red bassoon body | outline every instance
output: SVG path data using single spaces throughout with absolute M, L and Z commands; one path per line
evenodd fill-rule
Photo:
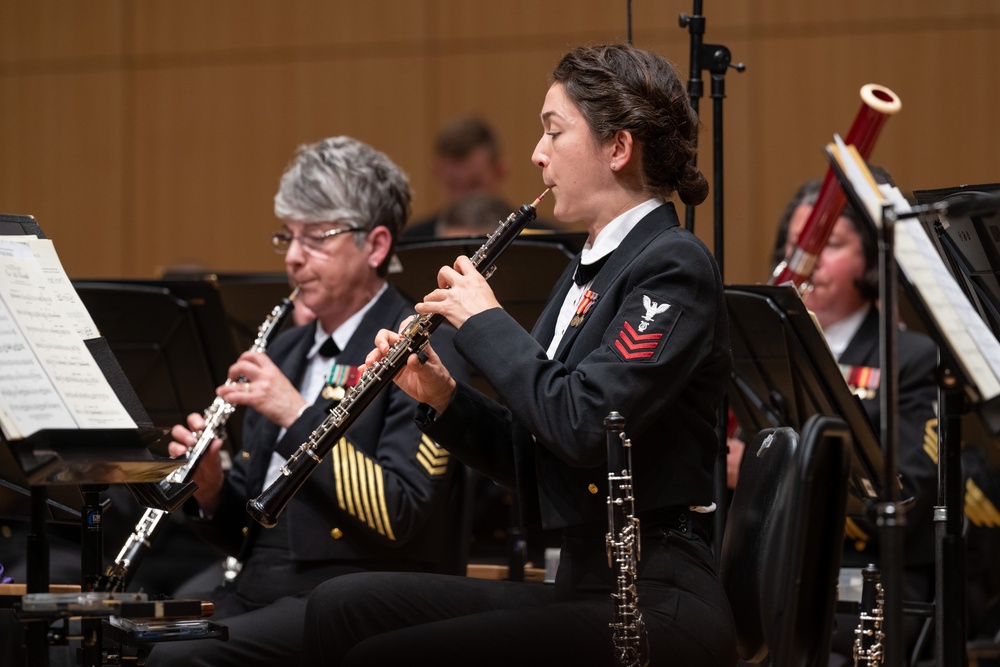
M 777 266 L 768 284 L 782 284 L 790 281 L 800 287 L 809 281 L 818 259 L 846 202 L 846 198 L 831 167 L 827 172 L 812 210 L 804 225 L 791 256 Z M 848 145 L 854 145 L 862 159 L 867 160 L 887 119 L 901 109 L 901 103 L 898 97 L 886 87 L 875 84 L 867 84 L 860 89 L 862 105 L 844 141 Z

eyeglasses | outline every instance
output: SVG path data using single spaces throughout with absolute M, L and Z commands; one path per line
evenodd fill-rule
M 356 232 L 364 232 L 365 230 L 353 226 L 329 230 L 324 232 L 294 235 L 287 231 L 276 232 L 272 234 L 270 238 L 274 251 L 279 254 L 285 254 L 293 241 L 297 240 L 304 249 L 313 253 L 321 253 L 325 241 L 330 238 L 343 233 Z

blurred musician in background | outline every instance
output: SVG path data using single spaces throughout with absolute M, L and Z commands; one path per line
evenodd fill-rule
M 461 115 L 452 119 L 441 128 L 435 140 L 433 174 L 444 196 L 444 209 L 415 221 L 402 234 L 402 238 L 433 237 L 441 235 L 448 228 L 444 215 L 447 208 L 470 194 L 483 194 L 499 197 L 501 188 L 508 174 L 508 167 L 502 156 L 500 143 L 494 128 L 482 118 L 475 115 Z M 513 209 L 508 205 L 504 205 L 505 217 Z M 490 231 L 495 228 L 497 221 L 493 221 Z
M 531 157 L 555 197 L 554 216 L 561 222 L 584 225 L 591 233 L 585 248 L 560 279 L 532 335 L 526 332 L 501 308 L 488 284 L 465 256 L 439 272 L 438 286 L 416 309 L 441 314 L 457 327 L 456 347 L 493 385 L 501 402 L 494 402 L 451 376 L 449 367 L 432 353 L 424 366 L 412 358 L 396 381 L 423 404 L 417 417 L 422 429 L 486 475 L 516 489 L 526 518 L 563 533 L 561 558 L 554 586 L 427 575 L 375 573 L 337 578 L 315 589 L 307 611 L 305 665 L 394 665 L 412 662 L 481 665 L 614 665 L 611 630 L 613 578 L 606 551 L 608 462 L 604 420 L 611 409 L 622 412 L 631 439 L 637 512 L 642 524 L 642 557 L 638 564 L 637 593 L 652 663 L 729 667 L 735 663 L 735 636 L 731 609 L 716 573 L 709 543 L 716 414 L 731 365 L 721 278 L 710 251 L 679 224 L 670 196 L 695 206 L 706 198 L 708 183 L 692 163 L 698 119 L 672 65 L 659 56 L 624 45 L 581 47 L 567 54 L 556 67 L 541 112 L 544 133 Z M 384 330 L 367 362 L 374 363 L 398 335 Z
M 880 428 L 879 372 L 878 249 L 876 230 L 848 204 L 837 220 L 812 275 L 812 287 L 802 301 L 814 313 L 831 350 L 853 392 L 858 395 L 876 435 Z M 934 596 L 934 544 L 933 509 L 937 495 L 937 385 L 936 381 L 937 349 L 933 341 L 921 333 L 900 329 L 898 341 L 899 384 L 899 469 L 902 482 L 901 497 L 914 499 L 906 513 L 904 600 L 930 602 Z M 820 191 L 820 180 L 805 182 L 794 195 L 783 214 L 775 242 L 773 265 L 790 256 Z M 860 568 L 870 563 L 879 564 L 876 526 L 848 519 L 841 567 Z M 857 617 L 838 614 L 831 666 L 851 662 Z M 734 484 L 743 447 L 741 440 L 731 438 L 728 466 L 730 487 Z M 907 652 L 913 647 L 924 618 L 908 617 L 904 623 Z M 891 182 L 886 172 L 874 167 L 871 172 L 881 182 Z
M 397 326 L 413 308 L 384 278 L 396 239 L 409 211 L 410 191 L 406 176 L 387 156 L 349 137 L 333 137 L 302 147 L 282 177 L 274 209 L 283 226 L 271 239 L 276 251 L 284 254 L 287 272 L 300 291 L 298 298 L 317 318 L 282 334 L 264 353 L 245 352 L 229 370 L 230 379 L 246 378 L 217 389 L 229 405 L 247 405 L 243 449 L 236 454 L 231 472 L 223 472 L 218 454 L 221 441 L 215 441 L 196 473 L 197 490 L 185 509 L 199 534 L 243 562 L 233 584 L 200 597 L 215 602 L 215 618 L 229 627 L 229 642 L 197 641 L 160 643 L 150 654 L 149 665 L 270 665 L 295 662 L 301 644 L 306 595 L 320 582 L 346 573 L 370 570 L 451 571 L 459 564 L 445 562 L 457 540 L 457 507 L 448 506 L 457 463 L 412 423 L 416 402 L 395 387 L 379 396 L 331 453 L 330 462 L 312 475 L 275 528 L 266 530 L 250 519 L 244 506 L 277 476 L 279 465 L 310 436 L 355 379 L 378 329 Z M 204 420 L 193 413 L 186 424 L 173 427 L 170 454 L 180 456 L 191 446 Z M 451 353 L 451 331 L 444 327 L 434 334 L 437 347 L 463 375 L 463 364 Z

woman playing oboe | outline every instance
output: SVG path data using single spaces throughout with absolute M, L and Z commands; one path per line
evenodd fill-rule
M 316 588 L 307 607 L 305 658 L 309 665 L 467 664 L 471 665 L 612 664 L 611 607 L 612 574 L 607 562 L 607 451 L 603 420 L 610 410 L 619 410 L 627 421 L 632 445 L 636 510 L 643 529 L 637 595 L 648 635 L 651 664 L 718 666 L 735 664 L 734 623 L 709 548 L 716 413 L 731 365 L 721 279 L 708 249 L 680 226 L 670 198 L 675 192 L 684 203 L 699 204 L 707 195 L 707 182 L 692 164 L 698 121 L 672 65 L 659 56 L 623 45 L 579 48 L 566 55 L 556 68 L 540 114 L 544 131 L 532 157 L 555 198 L 554 217 L 589 230 L 587 245 L 562 276 L 532 334 L 525 332 L 500 306 L 487 283 L 464 257 L 439 272 L 439 287 L 416 306 L 419 313 L 441 313 L 458 329 L 455 347 L 496 389 L 500 402 L 489 400 L 452 376 L 431 349 L 423 366 L 413 357 L 395 381 L 422 404 L 417 420 L 421 428 L 462 460 L 500 483 L 517 489 L 525 519 L 562 532 L 562 555 L 554 586 L 427 575 L 376 573 L 340 577 Z M 397 336 L 382 330 L 366 363 L 374 363 Z

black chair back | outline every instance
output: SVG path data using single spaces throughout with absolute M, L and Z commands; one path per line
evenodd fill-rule
M 738 653 L 743 660 L 756 664 L 770 654 L 772 667 L 825 665 L 829 657 L 837 583 L 845 520 L 847 485 L 851 439 L 845 424 L 838 418 L 815 416 L 806 421 L 801 438 L 790 428 L 767 429 L 759 433 L 745 452 L 724 535 L 720 572 L 736 620 Z

